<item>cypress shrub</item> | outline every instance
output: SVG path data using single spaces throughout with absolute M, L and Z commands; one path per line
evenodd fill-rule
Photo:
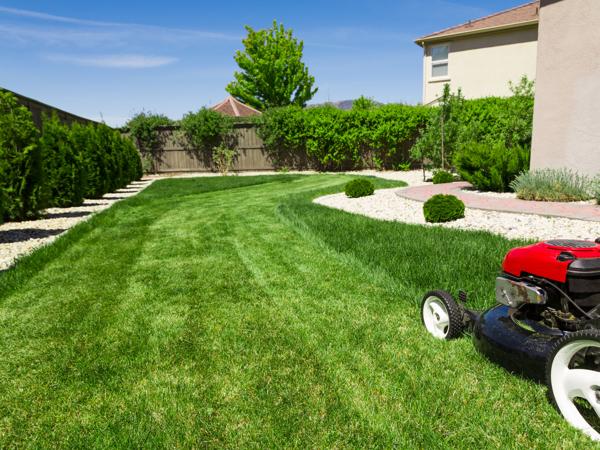
M 454 163 L 460 176 L 481 191 L 505 192 L 511 190 L 511 182 L 521 173 L 529 169 L 530 150 L 526 147 L 519 146 L 508 148 L 501 142 L 493 144 L 479 143 L 472 142 L 464 147 L 455 154 Z
M 30 111 L 26 108 L 18 104 L 17 99 L 11 93 L 0 91 L 0 189 L 3 199 L 3 218 L 11 220 L 21 220 L 36 216 L 42 206 L 44 190 L 41 152 L 38 143 L 38 131 L 34 125 Z
M 453 221 L 464 217 L 465 205 L 460 199 L 452 195 L 436 194 L 426 201 L 423 206 L 424 217 L 427 222 L 434 223 L 439 223 Z
M 451 173 L 447 171 L 443 170 L 436 170 L 433 174 L 432 180 L 433 184 L 441 184 L 454 182 L 454 175 Z
M 71 138 L 75 146 L 82 150 L 83 161 L 87 178 L 84 195 L 87 198 L 100 198 L 103 194 L 107 192 L 108 176 L 108 172 L 106 164 L 105 152 L 99 143 L 97 130 L 95 124 L 83 124 L 76 123 L 71 126 Z
M 82 205 L 86 188 L 86 176 L 84 160 L 80 147 L 75 145 L 70 128 L 59 120 L 54 113 L 51 117 L 44 117 L 40 141 L 40 145 L 44 162 L 44 172 L 45 182 L 44 186 L 46 206 L 66 207 Z
M 362 197 L 372 195 L 374 192 L 374 187 L 373 183 L 369 180 L 364 178 L 358 178 L 348 182 L 345 186 L 345 193 L 347 197 L 354 198 Z

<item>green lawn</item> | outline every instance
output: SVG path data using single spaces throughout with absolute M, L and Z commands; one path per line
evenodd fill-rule
M 135 197 L 118 203 L 0 275 L 0 447 L 147 448 L 262 448 L 285 447 L 308 448 L 344 447 L 361 448 L 585 448 L 591 441 L 569 427 L 547 401 L 547 388 L 507 373 L 477 354 L 468 338 L 450 342 L 435 341 L 426 334 L 420 323 L 418 306 L 424 291 L 434 288 L 466 289 L 479 307 L 493 304 L 493 282 L 504 252 L 517 243 L 487 234 L 374 221 L 312 204 L 310 200 L 321 193 L 340 191 L 349 176 L 284 176 L 205 178 L 159 181 Z M 378 180 L 379 188 L 394 185 Z

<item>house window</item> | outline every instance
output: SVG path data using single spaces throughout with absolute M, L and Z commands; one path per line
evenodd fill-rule
M 449 47 L 446 43 L 445 45 L 439 45 L 431 47 L 431 61 L 432 59 L 431 76 L 432 78 L 447 77 L 448 75 L 448 59 Z

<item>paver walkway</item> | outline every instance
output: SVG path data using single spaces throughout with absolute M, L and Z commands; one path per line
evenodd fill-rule
M 423 202 L 436 194 L 452 194 L 459 198 L 470 208 L 525 214 L 534 214 L 546 216 L 554 216 L 600 222 L 600 206 L 586 203 L 573 203 L 528 201 L 511 198 L 503 198 L 470 193 L 463 189 L 472 187 L 468 182 L 456 182 L 443 184 L 409 187 L 405 189 L 398 190 L 397 195 L 409 199 Z

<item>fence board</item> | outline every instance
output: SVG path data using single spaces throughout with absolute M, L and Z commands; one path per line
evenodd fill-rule
M 157 165 L 158 172 L 178 172 L 195 171 L 204 172 L 213 170 L 202 157 L 195 154 L 187 149 L 178 132 L 178 127 L 163 127 L 160 131 L 164 137 L 164 150 Z M 276 170 L 265 151 L 262 141 L 256 131 L 256 126 L 252 124 L 237 124 L 233 125 L 238 136 L 238 156 L 233 166 L 234 171 L 263 171 Z

